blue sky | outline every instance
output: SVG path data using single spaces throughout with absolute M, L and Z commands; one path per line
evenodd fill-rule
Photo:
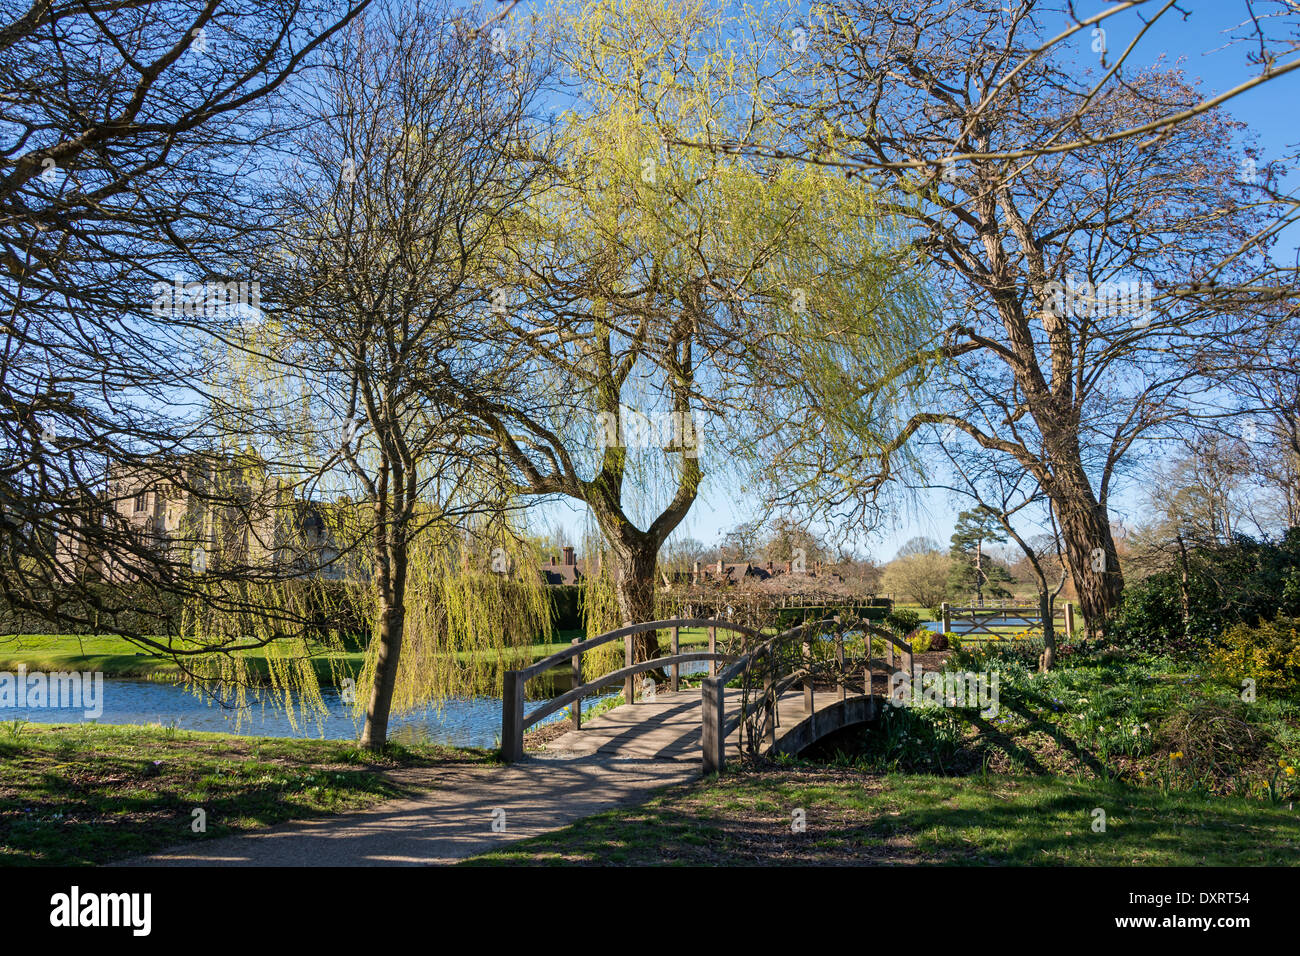
M 1232 88 L 1259 72 L 1248 60 L 1249 44 L 1230 42 L 1230 31 L 1246 18 L 1245 0 L 1182 0 L 1178 9 L 1168 11 L 1140 42 L 1128 61 L 1129 69 L 1162 61 L 1165 66 L 1179 65 L 1190 78 L 1199 78 L 1206 98 Z M 1300 74 L 1300 70 L 1236 96 L 1223 109 L 1248 125 L 1259 146 L 1261 166 L 1273 162 L 1289 165 L 1300 141 Z M 920 495 L 913 505 L 901 508 L 890 524 L 856 540 L 857 550 L 883 560 L 890 559 L 904 541 L 921 534 L 946 544 L 958 511 L 970 504 L 950 501 L 946 494 L 937 492 Z M 712 544 L 730 527 L 753 517 L 744 498 L 707 481 L 700 498 L 676 534 Z M 1106 45 L 1112 56 L 1126 48 L 1142 25 L 1138 15 L 1145 10 L 1148 16 L 1165 4 L 1154 2 L 1105 20 Z M 563 528 L 571 539 L 580 541 L 585 524 L 585 509 L 559 504 L 536 509 L 536 524 Z M 1143 520 L 1143 499 L 1140 487 L 1119 487 L 1111 503 L 1115 517 L 1132 524 Z M 1292 228 L 1278 245 L 1274 258 L 1293 264 L 1300 241 L 1300 228 Z M 1093 35 L 1085 29 L 1072 38 L 1081 60 L 1092 58 Z M 1112 6 L 1108 2 L 1075 2 L 1077 15 L 1085 19 Z M 1283 188 L 1293 193 L 1300 187 L 1300 177 L 1292 171 L 1282 179 Z

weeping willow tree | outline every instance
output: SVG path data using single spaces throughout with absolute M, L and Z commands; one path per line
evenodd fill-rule
M 393 688 L 392 709 L 398 713 L 455 698 L 501 695 L 503 673 L 526 662 L 522 654 L 533 643 L 551 641 L 550 600 L 533 564 L 530 550 L 506 523 L 498 519 L 467 531 L 443 522 L 426 523 L 410 543 L 410 569 L 407 582 L 402 659 Z M 377 627 L 382 613 L 380 594 L 364 580 L 354 582 L 356 596 L 376 630 L 368 646 L 359 680 L 356 713 L 361 716 L 375 684 L 379 644 Z
M 848 340 L 862 356 L 886 356 L 897 342 L 910 342 L 919 317 L 893 298 L 911 291 L 895 281 L 897 236 L 869 190 L 810 164 L 791 164 L 697 148 L 728 139 L 780 143 L 760 86 L 767 54 L 756 15 L 697 0 L 597 0 L 557 6 L 547 26 L 576 89 L 572 107 L 557 119 L 546 183 L 515 216 L 500 255 L 492 310 L 484 313 L 480 339 L 494 343 L 497 392 L 484 397 L 482 381 L 458 381 L 459 407 L 496 442 L 501 460 L 520 495 L 567 497 L 584 505 L 609 548 L 608 580 L 621 623 L 650 620 L 655 611 L 658 553 L 690 511 L 710 470 L 719 477 L 736 476 L 741 442 L 758 447 L 755 431 L 782 407 L 769 373 L 796 337 Z M 655 634 L 637 641 L 637 661 L 655 655 Z
M 373 750 L 385 747 L 392 714 L 433 700 L 490 689 L 489 666 L 499 672 L 513 648 L 547 633 L 546 597 L 510 526 L 517 504 L 494 448 L 447 399 L 447 380 L 463 377 L 493 382 L 485 344 L 475 338 L 474 315 L 483 308 L 483 276 L 501 243 L 503 223 L 534 186 L 520 138 L 539 79 L 530 62 L 502 59 L 475 26 L 482 13 L 437 2 L 371 10 L 335 38 L 329 52 L 335 68 L 303 100 L 293 164 L 266 193 L 280 243 L 260 251 L 256 270 L 265 278 L 262 318 L 232 334 L 227 386 L 213 413 L 232 437 L 242 436 L 298 496 L 330 514 L 335 570 L 347 580 L 368 632 L 355 706 L 364 719 L 360 744 Z

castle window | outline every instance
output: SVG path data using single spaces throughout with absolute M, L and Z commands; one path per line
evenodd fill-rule
M 146 511 L 146 503 L 147 493 L 141 492 L 135 496 L 134 503 L 134 511 L 137 513 Z

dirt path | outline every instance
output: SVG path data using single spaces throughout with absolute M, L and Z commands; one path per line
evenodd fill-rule
M 576 820 L 621 805 L 639 802 L 658 788 L 691 780 L 699 775 L 699 761 L 627 759 L 596 756 L 537 755 L 509 767 L 473 768 L 439 771 L 430 780 L 402 779 L 406 783 L 434 788 L 416 797 L 391 801 L 365 811 L 324 819 L 284 824 L 256 832 L 193 844 L 129 861 L 128 866 L 344 866 L 446 864 L 565 826 Z
M 564 827 L 576 820 L 616 807 L 640 802 L 657 789 L 697 778 L 701 771 L 699 690 L 689 689 L 621 706 L 587 721 L 581 731 L 572 731 L 546 744 L 546 750 L 508 767 L 468 767 L 392 773 L 393 779 L 421 793 L 417 796 L 392 801 L 353 814 L 285 824 L 227 838 L 198 842 L 129 861 L 126 865 L 336 866 L 445 864 Z M 779 724 L 797 724 L 803 716 L 803 695 L 794 692 L 782 698 Z M 726 692 L 734 707 L 739 705 L 739 690 Z M 823 693 L 816 702 L 822 707 L 833 698 Z

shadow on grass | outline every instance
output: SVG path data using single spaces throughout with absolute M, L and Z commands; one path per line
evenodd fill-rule
M 729 776 L 660 798 L 641 808 L 595 816 L 556 833 L 515 844 L 496 853 L 466 861 L 467 865 L 595 863 L 638 865 L 925 864 L 976 865 L 1246 865 L 1294 863 L 1300 843 L 1300 817 L 1286 811 L 1218 800 L 1212 803 L 1097 782 L 1078 783 L 1042 778 L 947 778 L 912 776 L 868 777 L 844 773 L 835 782 L 814 771 L 768 772 Z M 795 833 L 790 824 L 795 806 L 804 810 L 807 830 Z M 1105 811 L 1105 831 L 1094 831 L 1095 810 Z M 863 778 L 882 784 L 876 790 L 863 790 Z

